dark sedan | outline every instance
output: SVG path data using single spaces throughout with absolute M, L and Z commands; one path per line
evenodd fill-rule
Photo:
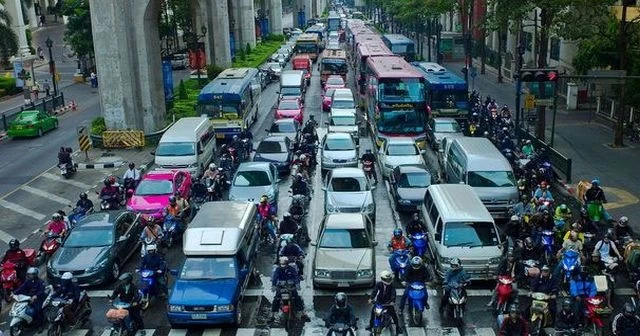
M 391 186 L 391 192 L 396 204 L 397 210 L 403 212 L 417 211 L 419 207 L 423 202 L 426 190 L 432 183 L 432 176 L 425 165 L 401 165 L 394 168 L 389 177 L 389 181 Z
M 139 215 L 129 211 L 111 211 L 94 213 L 77 223 L 59 249 L 52 257 L 47 266 L 47 277 L 50 282 L 58 283 L 63 273 L 70 272 L 74 275 L 80 285 L 91 286 L 108 282 L 118 278 L 121 268 L 130 257 L 138 251 L 139 239 L 142 227 Z
M 252 161 L 261 162 L 266 162 L 273 163 L 277 168 L 279 173 L 282 174 L 286 173 L 290 170 L 290 166 L 293 154 L 291 140 L 285 136 L 268 136 L 261 141 L 258 145 Z

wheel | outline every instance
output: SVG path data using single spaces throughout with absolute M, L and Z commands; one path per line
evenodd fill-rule
M 422 311 L 416 310 L 418 309 L 413 308 L 411 314 L 412 322 L 414 325 L 415 326 L 421 326 L 423 320 Z
M 22 322 L 10 327 L 10 336 L 18 336 L 22 333 L 23 329 Z
M 62 325 L 58 323 L 50 325 L 50 326 L 47 331 L 47 336 L 61 336 L 62 334 Z
M 114 262 L 112 268 L 111 272 L 111 276 L 113 280 L 117 280 L 120 274 L 120 268 L 117 262 L 118 261 Z
M 37 132 L 37 136 L 40 137 L 44 136 L 43 135 L 43 131 L 42 128 L 39 128 Z
M 148 309 L 150 305 L 150 298 L 148 293 L 145 293 L 141 299 L 141 309 L 144 311 Z

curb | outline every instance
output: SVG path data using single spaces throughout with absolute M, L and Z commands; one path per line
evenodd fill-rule
M 7 133 L 6 131 L 2 131 L 1 133 L 0 131 L 0 142 L 1 142 L 7 139 L 8 137 Z
M 116 161 L 118 162 L 106 163 L 99 163 L 93 164 L 77 163 L 78 169 L 98 169 L 115 168 L 119 167 L 123 165 L 124 165 L 125 161 Z

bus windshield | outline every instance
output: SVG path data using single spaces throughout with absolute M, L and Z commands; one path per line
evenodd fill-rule
M 430 93 L 430 104 L 432 108 L 455 108 L 464 109 L 468 107 L 468 95 L 467 91 L 442 91 L 432 90 Z
M 314 43 L 308 42 L 310 43 L 299 43 L 296 45 L 296 49 L 298 53 L 317 53 L 318 51 L 318 47 L 316 43 Z
M 322 71 L 325 71 L 337 74 L 346 74 L 348 71 L 348 67 L 345 59 L 323 59 L 322 62 Z
M 390 79 L 385 79 L 381 80 L 378 86 L 379 92 L 379 100 L 385 102 L 421 102 L 425 100 L 424 93 L 424 83 L 420 82 L 420 80 L 416 78 L 394 78 Z
M 233 103 L 227 103 L 223 104 L 208 104 L 198 105 L 198 115 L 206 114 L 209 118 L 216 119 L 230 119 L 239 118 L 242 114 L 240 109 L 239 104 Z
M 414 53 L 414 45 L 412 44 L 395 44 L 397 45 L 392 45 L 391 50 L 393 53 L 402 54 Z
M 380 117 L 377 124 L 378 130 L 382 132 L 397 133 L 420 133 L 425 131 L 425 113 L 423 109 L 415 108 L 383 108 L 381 111 Z

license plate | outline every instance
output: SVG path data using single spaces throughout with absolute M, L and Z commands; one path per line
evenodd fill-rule
M 219 139 L 224 139 L 225 137 L 225 135 L 223 134 L 216 134 L 216 138 Z
M 191 317 L 192 319 L 197 320 L 202 320 L 207 319 L 207 314 L 192 314 Z
M 336 285 L 339 287 L 343 287 L 341 288 L 348 287 L 349 287 L 349 283 L 347 282 L 340 282 Z

